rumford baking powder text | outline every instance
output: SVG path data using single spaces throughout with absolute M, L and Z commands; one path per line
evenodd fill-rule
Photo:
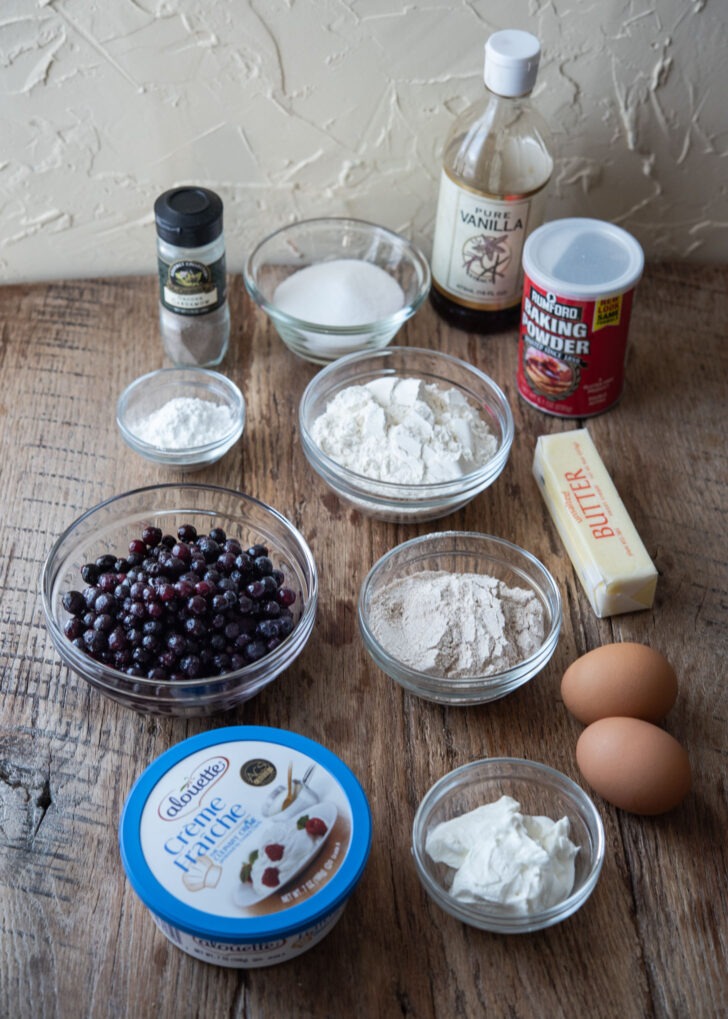
M 584 470 L 581 468 L 576 471 L 570 472 L 565 472 L 564 477 L 571 491 L 581 513 L 586 520 L 594 539 L 598 540 L 615 536 L 615 532 L 609 525 L 609 520 Z
M 529 296 L 524 296 L 523 307 L 523 323 L 528 338 L 546 349 L 561 353 L 588 356 L 590 347 L 588 324 L 580 320 L 583 308 L 558 303 L 554 293 L 542 294 L 532 287 Z

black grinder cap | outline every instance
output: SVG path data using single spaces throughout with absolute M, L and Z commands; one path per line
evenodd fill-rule
M 216 193 L 201 187 L 179 187 L 165 192 L 156 199 L 154 206 L 155 219 L 157 232 L 160 238 L 169 243 L 182 247 L 200 247 L 213 241 L 222 233 L 223 202 Z

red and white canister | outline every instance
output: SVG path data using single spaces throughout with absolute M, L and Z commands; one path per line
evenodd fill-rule
M 586 218 L 568 218 L 550 221 L 534 231 L 526 241 L 523 252 L 524 288 L 521 315 L 517 377 L 518 391 L 527 402 L 546 413 L 567 418 L 582 418 L 597 415 L 613 407 L 623 392 L 628 333 L 634 290 L 643 272 L 644 258 L 640 244 L 625 230 L 607 222 Z

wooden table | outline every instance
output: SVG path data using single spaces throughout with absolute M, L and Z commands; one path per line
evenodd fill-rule
M 309 646 L 291 668 L 253 700 L 220 719 L 185 721 L 137 715 L 105 699 L 62 666 L 46 632 L 39 594 L 39 568 L 52 541 L 80 512 L 115 493 L 184 476 L 141 460 L 123 445 L 113 420 L 116 397 L 131 379 L 162 364 L 153 277 L 2 288 L 0 431 L 2 436 L 0 792 L 0 1015 L 19 1017 L 181 1017 L 204 1016 L 449 1019 L 453 1017 L 711 1017 L 728 1015 L 726 863 L 726 610 L 728 603 L 726 489 L 728 269 L 673 264 L 651 267 L 639 290 L 632 325 L 626 391 L 619 405 L 587 425 L 661 574 L 654 610 L 598 621 L 589 606 L 537 492 L 530 470 L 536 436 L 580 424 L 545 416 L 522 402 L 515 390 L 516 334 L 478 338 L 446 328 L 426 306 L 401 333 L 398 343 L 440 348 L 475 363 L 507 390 L 517 434 L 502 478 L 463 510 L 434 524 L 398 525 L 372 521 L 340 503 L 307 466 L 297 439 L 297 403 L 315 368 L 288 353 L 235 278 L 232 288 L 233 339 L 224 370 L 241 385 L 248 402 L 248 426 L 239 446 L 194 479 L 239 488 L 279 508 L 307 537 L 320 571 L 320 610 Z M 374 842 L 368 867 L 339 924 L 324 942 L 294 961 L 269 969 L 236 972 L 197 962 L 166 942 L 125 880 L 117 848 L 117 823 L 132 781 L 163 751 L 189 735 L 236 722 L 280 726 L 314 738 L 342 757 L 360 778 L 373 806 Z M 543 934 L 503 937 L 463 927 L 427 900 L 410 857 L 410 829 L 416 806 L 430 785 L 451 768 L 483 756 L 513 755 L 540 760 L 581 781 L 573 752 L 581 728 L 559 701 L 560 676 L 574 657 L 607 641 L 640 640 L 665 652 L 679 673 L 680 695 L 664 725 L 690 750 L 695 789 L 675 812 L 653 819 L 630 816 L 596 799 L 606 830 L 606 859 L 599 884 L 583 910 Z M 364 651 L 354 613 L 359 584 L 375 559 L 402 540 L 436 528 L 479 530 L 503 536 L 531 550 L 555 574 L 564 598 L 564 627 L 554 658 L 538 678 L 498 703 L 449 710 L 408 695 L 374 667 Z

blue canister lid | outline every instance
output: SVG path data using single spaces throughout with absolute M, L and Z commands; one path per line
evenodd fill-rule
M 189 738 L 165 752 L 146 769 L 133 786 L 123 809 L 119 830 L 121 857 L 128 879 L 141 900 L 159 920 L 195 937 L 229 943 L 252 943 L 290 936 L 325 918 L 345 902 L 362 875 L 371 847 L 371 814 L 364 791 L 352 771 L 332 752 L 307 737 L 283 730 L 260 726 L 237 726 L 218 729 Z

